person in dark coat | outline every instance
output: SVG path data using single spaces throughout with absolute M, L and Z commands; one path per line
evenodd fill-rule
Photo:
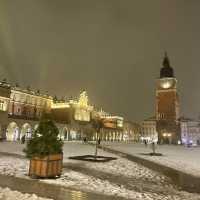
M 24 144 L 25 142 L 25 135 L 23 135 L 21 139 L 21 143 Z
M 84 137 L 83 140 L 84 143 L 88 142 L 87 141 L 86 137 Z
M 147 146 L 147 140 L 145 138 L 144 142 L 146 148 Z
M 99 139 L 98 137 L 98 145 L 100 145 L 101 141 L 100 137 Z

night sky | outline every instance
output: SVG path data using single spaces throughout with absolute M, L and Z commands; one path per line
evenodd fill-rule
M 181 113 L 189 117 L 199 116 L 200 110 L 200 0 L 194 0 L 68 0 L 0 0 L 0 79 L 6 78 L 13 83 L 17 82 L 24 87 L 28 85 L 35 89 L 48 90 L 50 94 L 69 97 L 78 95 L 80 90 L 87 89 L 91 103 L 111 113 L 121 115 L 130 120 L 139 121 L 154 115 L 155 95 L 155 81 L 158 77 L 164 54 L 166 50 L 178 81 L 180 95 Z

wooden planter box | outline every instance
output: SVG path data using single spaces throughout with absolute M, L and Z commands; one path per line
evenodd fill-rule
M 30 161 L 29 172 L 29 176 L 34 177 L 38 177 L 49 178 L 59 176 L 61 175 L 62 169 L 63 155 L 61 154 L 56 154 L 47 156 L 40 158 L 42 157 L 33 157 Z

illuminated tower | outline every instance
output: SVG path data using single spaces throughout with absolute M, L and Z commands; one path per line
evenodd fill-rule
M 160 77 L 157 81 L 156 96 L 156 121 L 157 119 L 156 127 L 158 134 L 158 142 L 161 143 L 172 143 L 177 144 L 180 139 L 180 126 L 178 121 L 179 117 L 179 102 L 177 90 L 177 79 L 175 78 L 173 69 L 170 65 L 169 59 L 166 53 L 163 62 L 163 66 L 160 71 Z

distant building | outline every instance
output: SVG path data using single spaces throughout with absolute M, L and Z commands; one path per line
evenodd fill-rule
M 181 129 L 181 138 L 182 144 L 183 144 L 190 145 L 188 144 L 195 145 L 200 145 L 200 121 L 187 118 L 182 118 L 180 119 Z
M 8 118 L 8 109 L 10 101 L 10 90 L 11 86 L 7 83 L 5 82 L 7 81 L 4 81 L 0 82 L 0 139 L 3 139 L 5 136 L 7 128 Z M 4 136 L 3 134 L 4 132 Z
M 114 141 L 124 141 L 123 128 L 123 117 L 112 115 L 102 110 L 98 110 L 89 104 L 88 96 L 86 91 L 81 92 L 78 100 L 70 98 L 70 100 L 54 98 L 47 94 L 43 94 L 39 91 L 33 91 L 29 86 L 25 89 L 20 88 L 19 85 L 12 86 L 5 81 L 0 82 L 0 139 L 5 139 L 9 141 L 16 141 L 21 139 L 24 134 L 26 138 L 30 138 L 32 134 L 38 126 L 39 120 L 43 112 L 44 113 L 49 113 L 59 129 L 59 137 L 65 140 L 79 140 L 86 138 L 89 140 L 93 140 L 96 138 L 96 134 L 91 122 L 91 121 L 97 117 L 101 119 L 103 123 L 101 130 L 100 138 L 103 140 Z
M 143 121 L 141 125 L 141 139 L 142 141 L 146 140 L 148 142 L 157 142 L 158 140 L 158 134 L 156 128 L 156 118 L 154 117 L 150 117 L 152 118 L 149 118 Z
M 10 141 L 20 140 L 24 134 L 27 138 L 31 136 L 32 132 L 38 123 L 38 121 L 41 116 L 42 112 L 51 113 L 52 97 L 48 95 L 41 94 L 38 92 L 31 91 L 29 86 L 27 89 L 22 89 L 18 87 L 14 87 L 9 84 L 5 81 L 1 81 L 0 84 L 0 116 L 1 114 L 0 123 L 0 138 L 5 138 Z M 31 127 L 31 123 L 32 125 L 34 127 Z
M 53 102 L 52 107 L 52 113 L 53 117 L 56 122 L 65 124 L 65 128 L 61 132 L 61 138 L 67 140 L 79 140 L 85 137 L 89 140 L 91 140 L 93 136 L 93 131 L 91 123 L 92 115 L 94 108 L 92 105 L 89 105 L 88 98 L 86 91 L 81 91 L 80 95 L 78 100 L 69 99 L 71 100 L 60 101 L 58 100 Z
M 157 81 L 156 94 L 156 127 L 158 134 L 158 142 L 161 144 L 172 144 L 170 143 L 176 144 L 180 142 L 181 141 L 180 128 L 180 124 L 178 120 L 179 118 L 179 101 L 177 89 L 177 79 L 175 78 L 173 69 L 170 65 L 169 59 L 166 54 L 163 61 L 163 66 L 160 71 L 160 77 Z
M 124 121 L 123 130 L 123 137 L 124 141 L 128 141 L 139 142 L 140 138 L 141 130 L 141 126 L 137 123 L 136 123 L 129 121 Z
M 86 91 L 81 92 L 78 100 L 72 100 L 61 102 L 54 102 L 52 106 L 52 112 L 54 117 L 57 122 L 68 122 L 65 131 L 66 132 L 62 134 L 64 139 L 70 140 L 71 139 L 76 139 L 87 138 L 87 140 L 95 140 L 96 136 L 96 133 L 91 124 L 92 119 L 99 118 L 102 120 L 103 126 L 101 129 L 101 133 L 98 137 L 105 141 L 123 141 L 123 118 L 119 116 L 110 115 L 110 114 L 102 110 L 103 109 L 98 110 L 91 105 L 89 103 L 88 97 Z
M 29 88 L 25 89 L 22 89 L 18 87 L 12 87 L 11 89 L 9 105 L 8 109 L 8 113 L 9 117 L 15 118 L 20 118 L 34 120 L 38 120 L 42 113 L 43 112 L 51 113 L 51 108 L 53 101 L 51 96 L 47 95 L 41 94 L 38 92 L 31 91 Z

